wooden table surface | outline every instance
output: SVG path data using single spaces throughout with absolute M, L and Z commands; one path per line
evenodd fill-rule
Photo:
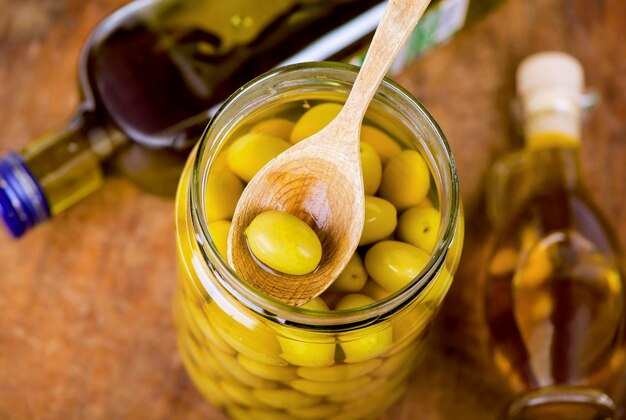
M 16 242 L 0 233 L 0 418 L 102 419 L 125 418 L 224 418 L 220 413 L 204 402 L 187 378 L 176 350 L 171 312 L 176 273 L 172 200 L 150 196 L 122 178 L 111 178 L 100 191 Z M 514 71 L 519 62 L 530 53 L 551 48 L 574 53 L 584 64 L 589 85 L 598 89 L 604 99 L 585 124 L 582 156 L 586 180 L 596 200 L 610 217 L 622 243 L 626 243 L 626 2 L 622 0 L 508 0 L 499 10 L 448 45 L 418 60 L 397 79 L 427 105 L 443 128 L 457 158 L 468 223 L 467 241 L 458 275 L 433 330 L 425 365 L 416 372 L 406 396 L 385 417 L 391 419 L 496 419 L 510 396 L 503 381 L 494 372 L 484 353 L 485 338 L 478 313 L 478 272 L 485 258 L 483 245 L 491 234 L 484 216 L 483 179 L 491 160 L 517 145 L 508 107 L 514 91 Z M 124 0 L 0 0 L 0 153 L 21 148 L 33 137 L 57 126 L 70 115 L 79 100 L 75 79 L 77 58 L 82 42 L 98 20 L 122 4 Z

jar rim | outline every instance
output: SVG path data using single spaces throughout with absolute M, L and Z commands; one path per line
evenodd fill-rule
M 217 136 L 209 142 L 213 129 L 220 117 L 232 107 L 241 96 L 268 80 L 301 71 L 337 71 L 357 75 L 359 68 L 348 64 L 329 62 L 311 62 L 295 64 L 277 68 L 261 75 L 242 86 L 226 100 L 209 123 L 200 140 L 192 167 L 189 186 L 190 209 L 195 239 L 206 265 L 225 291 L 249 309 L 263 317 L 280 323 L 316 329 L 325 329 L 329 327 L 366 325 L 377 319 L 386 318 L 399 311 L 411 302 L 434 280 L 443 267 L 457 227 L 460 202 L 458 180 L 455 162 L 445 135 L 435 120 L 422 104 L 404 88 L 387 78 L 383 80 L 377 94 L 384 88 L 396 95 L 415 110 L 426 125 L 427 129 L 433 133 L 443 153 L 447 172 L 443 178 L 449 185 L 450 197 L 440 201 L 442 220 L 441 226 L 446 227 L 430 257 L 427 264 L 417 276 L 404 287 L 386 298 L 364 307 L 348 310 L 316 311 L 288 305 L 261 293 L 255 289 L 229 265 L 227 261 L 218 251 L 210 235 L 204 210 L 204 183 L 214 161 L 209 160 L 207 165 L 203 165 L 203 157 L 216 151 L 227 136 Z

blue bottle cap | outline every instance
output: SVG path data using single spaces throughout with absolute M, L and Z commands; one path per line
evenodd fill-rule
M 0 217 L 4 222 L 11 234 L 16 238 L 20 237 L 28 230 L 40 223 L 50 218 L 50 212 L 48 204 L 41 187 L 24 162 L 18 154 L 11 152 L 0 160 Z

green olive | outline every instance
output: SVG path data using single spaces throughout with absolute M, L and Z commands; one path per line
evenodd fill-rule
M 354 253 L 342 272 L 332 284 L 329 289 L 330 291 L 351 292 L 351 293 L 358 292 L 364 286 L 368 276 L 361 258 L 358 253 Z
M 253 255 L 261 262 L 269 267 L 282 273 L 293 275 L 303 275 L 313 272 L 319 265 L 322 255 L 322 247 L 319 239 L 311 227 L 301 220 L 286 212 L 272 210 L 262 213 L 256 216 L 245 231 L 249 247 Z
M 379 187 L 381 182 L 382 172 L 382 164 L 380 159 L 373 147 L 368 144 L 361 142 L 360 145 L 360 156 L 365 194 L 374 195 Z
M 431 299 L 427 301 L 419 302 L 406 309 L 401 313 L 396 318 L 392 320 L 393 329 L 393 338 L 396 346 L 391 353 L 395 354 L 399 348 L 408 347 L 416 341 L 417 337 L 424 333 L 426 328 L 434 316 L 435 308 L 438 307 Z
M 257 400 L 249 387 L 245 386 L 234 381 L 232 382 L 223 380 L 219 383 L 223 392 L 228 396 L 230 400 L 236 402 L 236 403 L 245 407 L 261 407 L 265 405 Z
M 334 307 L 339 300 L 344 296 L 345 292 L 342 292 L 333 290 L 332 291 L 330 287 L 320 296 L 329 308 L 334 308 Z
M 372 298 L 362 294 L 353 293 L 345 296 L 335 305 L 335 310 L 347 310 L 360 308 L 377 302 Z
M 238 201 L 243 191 L 243 183 L 235 174 L 228 170 L 220 170 L 210 173 L 207 180 L 205 193 L 206 195 L 205 203 L 206 203 L 205 209 L 207 220 L 211 222 L 222 219 L 230 219 L 233 215 Z
M 365 418 L 371 419 L 374 418 L 378 418 L 375 413 L 380 411 L 380 409 L 374 410 L 364 414 L 363 413 L 355 415 L 355 410 L 353 407 L 357 406 L 359 407 L 364 404 L 364 401 L 370 401 L 370 396 L 379 394 L 379 390 L 383 388 L 385 384 L 385 380 L 376 378 L 366 385 L 358 389 L 347 392 L 340 393 L 328 396 L 326 400 L 336 403 L 342 403 L 342 411 L 339 415 L 328 418 L 328 420 L 359 420 Z M 383 398 L 377 398 L 377 403 L 381 403 L 387 397 L 383 395 Z
M 192 358 L 205 375 L 215 380 L 219 379 L 223 380 L 236 381 L 235 377 L 220 363 L 217 360 L 211 351 L 208 351 L 208 347 L 198 344 L 195 340 L 190 340 L 191 346 L 188 346 Z
M 321 382 L 304 379 L 298 379 L 291 382 L 290 385 L 295 389 L 311 395 L 324 396 L 346 392 L 358 389 L 368 384 L 372 379 L 368 376 L 364 376 L 357 378 L 343 381 L 329 382 Z
M 345 356 L 344 363 L 354 363 L 361 362 L 373 359 L 387 351 L 391 346 L 393 342 L 393 337 L 391 325 L 388 321 L 384 321 L 377 324 L 357 331 L 339 334 L 339 344 Z
M 388 201 L 378 197 L 365 195 L 365 215 L 363 231 L 359 242 L 359 246 L 370 244 L 386 238 L 393 233 L 397 225 L 397 212 L 395 207 Z
M 383 362 L 379 359 L 373 359 L 361 363 L 345 364 L 339 364 L 327 367 L 315 368 L 301 367 L 297 369 L 297 373 L 301 378 L 323 382 L 333 382 L 353 379 L 361 377 L 366 375 L 380 367 Z
M 254 396 L 260 401 L 271 407 L 279 409 L 296 409 L 302 407 L 307 407 L 315 405 L 322 401 L 320 397 L 307 395 L 292 389 L 273 389 L 271 390 L 255 389 L 253 391 Z
M 434 206 L 431 200 L 427 197 L 422 200 L 415 206 L 413 207 L 434 207 Z
M 277 338 L 282 351 L 280 357 L 294 365 L 316 368 L 334 365 L 336 345 L 333 336 L 323 333 L 303 331 L 287 327 L 279 328 L 279 334 Z
M 272 389 L 277 387 L 279 385 L 274 381 L 261 378 L 251 373 L 243 367 L 241 365 L 235 356 L 225 353 L 217 349 L 212 352 L 219 365 L 226 369 L 235 379 L 235 382 L 246 385 L 252 388 L 261 389 Z
M 365 266 L 370 276 L 381 286 L 389 292 L 394 293 L 408 284 L 419 275 L 428 262 L 428 254 L 416 247 L 412 245 L 397 241 L 383 241 L 376 244 L 369 249 L 365 257 Z
M 276 366 L 284 366 L 287 364 L 283 359 L 279 357 L 280 349 L 276 336 L 273 330 L 259 320 L 248 316 L 244 313 L 239 311 L 235 308 L 224 305 L 229 311 L 227 314 L 217 303 L 213 301 L 203 307 L 204 312 L 216 327 L 215 330 L 224 341 L 238 352 L 259 362 Z
M 224 259 L 227 257 L 227 248 L 229 231 L 230 231 L 231 222 L 227 220 L 217 220 L 209 223 L 209 232 L 212 239 L 218 251 Z
M 376 386 L 357 398 L 353 398 L 345 402 L 341 413 L 337 416 L 331 417 L 325 420 L 360 420 L 366 418 L 379 418 L 385 411 L 405 394 L 407 388 L 406 381 L 406 377 L 414 371 L 410 366 L 406 366 L 402 372 L 389 379 L 376 379 L 371 382 Z M 335 395 L 328 400 L 336 401 Z
M 382 131 L 374 127 L 367 125 L 363 125 L 361 128 L 361 132 L 360 139 L 362 143 L 366 143 L 374 148 L 384 165 L 389 159 L 402 151 L 401 146 L 390 137 Z
M 259 170 L 275 157 L 286 150 L 290 147 L 289 143 L 279 138 L 265 134 L 257 133 L 250 133 L 240 137 L 234 141 L 229 150 L 227 159 L 228 167 L 244 181 L 249 182 Z
M 411 150 L 405 150 L 391 158 L 384 168 L 379 193 L 381 197 L 387 199 L 400 211 L 410 207 L 415 206 L 426 197 L 430 186 L 430 174 L 429 169 L 423 158 L 418 152 Z
M 189 320 L 189 325 L 195 325 L 203 335 L 206 340 L 200 340 L 205 341 L 213 348 L 217 348 L 226 353 L 235 354 L 235 350 L 226 343 L 219 335 L 216 330 L 216 328 L 213 324 L 215 320 L 209 320 L 204 311 L 195 303 L 191 304 L 189 302 L 186 306 L 188 310 L 182 312 L 187 312 Z M 208 304 L 204 303 L 199 305 L 205 306 Z
M 228 170 L 229 170 L 228 165 L 228 149 L 224 149 L 226 150 L 220 150 L 220 151 L 213 159 L 211 166 L 211 171 Z
M 203 396 L 213 405 L 216 407 L 221 407 L 227 402 L 227 397 L 225 396 L 217 385 L 217 381 L 199 369 L 196 361 L 192 359 L 188 351 L 184 339 L 179 338 L 180 356 L 192 381 L 200 391 Z
M 296 368 L 291 366 L 274 366 L 259 362 L 240 353 L 237 357 L 238 361 L 241 365 L 244 368 L 249 372 L 261 378 L 283 382 L 287 382 L 298 378 L 296 371 Z
M 314 106 L 302 114 L 300 118 L 296 123 L 291 133 L 290 141 L 295 144 L 305 139 L 318 132 L 332 121 L 339 113 L 342 108 L 342 105 L 334 103 L 324 103 L 319 105 Z
M 390 296 L 392 294 L 383 288 L 376 282 L 370 279 L 369 279 L 363 288 L 360 292 L 361 293 L 372 298 L 377 301 L 380 301 Z
M 289 141 L 295 123 L 291 121 L 281 118 L 272 118 L 265 120 L 261 121 L 256 124 L 250 129 L 250 133 L 257 133 L 264 134 L 276 137 L 284 140 Z
M 329 309 L 327 305 L 321 297 L 317 297 L 302 305 L 300 305 L 300 308 L 317 311 L 329 311 Z
M 345 356 L 344 363 L 354 363 L 366 361 L 374 358 L 388 350 L 392 343 L 392 330 L 391 325 L 387 320 L 383 322 L 351 332 L 339 334 L 338 338 L 340 342 L 339 344 Z M 372 304 L 377 301 L 367 296 L 360 294 L 349 294 L 340 300 L 335 307 L 336 310 L 344 310 L 361 308 Z
M 341 406 L 336 404 L 323 403 L 310 407 L 304 407 L 289 411 L 295 418 L 302 419 L 326 419 L 337 414 L 341 411 Z
M 264 403 L 263 408 L 253 407 L 247 409 L 231 403 L 225 408 L 229 419 L 234 420 L 252 420 L 250 419 L 259 420 L 293 420 L 293 418 L 281 411 L 274 409 L 268 409 Z
M 400 217 L 398 225 L 398 239 L 416 246 L 428 253 L 432 252 L 435 246 L 440 225 L 441 216 L 439 211 L 431 207 L 423 206 L 418 206 L 407 209 Z
M 403 351 L 385 359 L 385 361 L 371 374 L 375 377 L 382 378 L 386 378 L 390 377 L 398 372 L 402 369 L 406 369 L 411 363 L 415 355 L 415 348 L 411 347 L 406 347 Z

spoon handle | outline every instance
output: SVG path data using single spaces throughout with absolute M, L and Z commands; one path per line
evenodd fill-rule
M 367 52 L 365 60 L 343 109 L 341 119 L 343 124 L 350 123 L 360 126 L 366 111 L 382 80 L 402 47 L 420 19 L 431 0 L 389 0 L 387 7 Z

